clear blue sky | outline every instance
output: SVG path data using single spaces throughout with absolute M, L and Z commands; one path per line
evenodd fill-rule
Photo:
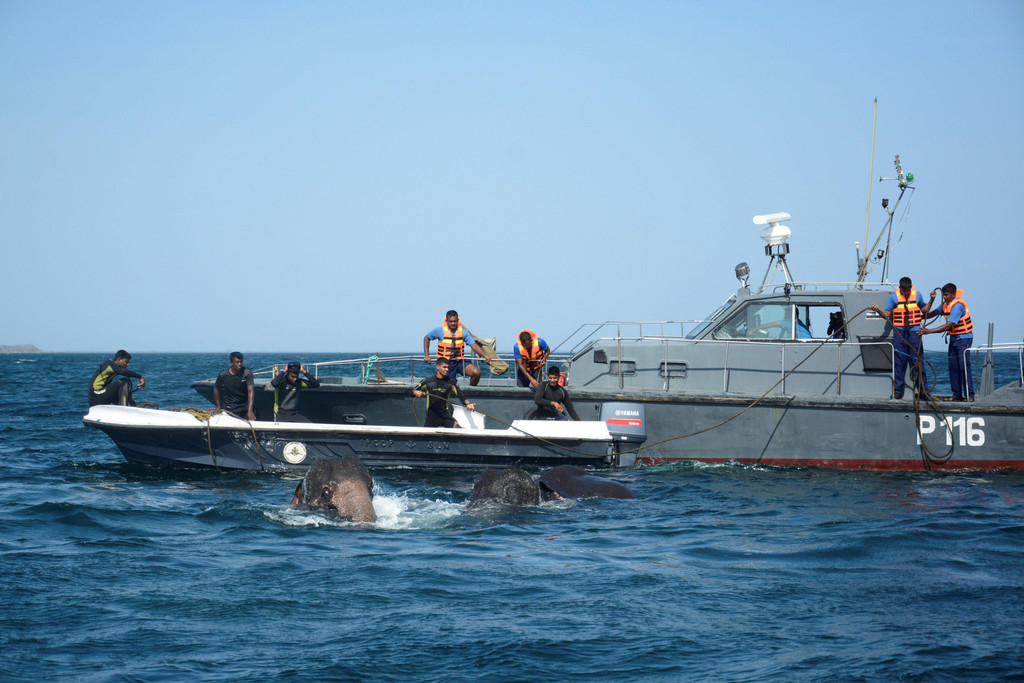
M 793 215 L 790 265 L 797 280 L 855 280 L 854 241 L 864 240 L 874 98 L 878 97 L 870 239 L 882 227 L 881 197 L 896 197 L 895 183 L 878 183 L 898 153 L 918 186 L 891 263 L 892 280 L 906 273 L 925 291 L 951 280 L 964 288 L 977 326 L 995 321 L 997 341 L 1022 340 L 1024 316 L 1015 296 L 1024 262 L 1020 199 L 1024 168 L 1024 2 L 998 2 L 85 2 L 0 2 L 0 224 L 5 258 L 0 273 L 0 344 L 31 343 L 50 351 L 399 351 L 420 349 L 423 335 L 454 307 L 477 334 L 498 337 L 504 353 L 524 326 L 556 344 L 585 321 L 700 319 L 735 291 L 734 264 L 748 261 L 759 284 L 766 262 L 753 215 L 784 210 Z

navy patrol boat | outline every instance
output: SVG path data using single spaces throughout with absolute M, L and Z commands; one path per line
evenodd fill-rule
M 785 212 L 755 216 L 770 264 L 759 287 L 749 287 L 750 268 L 743 262 L 735 268 L 740 287 L 714 312 L 701 321 L 617 322 L 584 325 L 554 349 L 549 361 L 562 364 L 578 413 L 600 419 L 601 406 L 616 401 L 642 406 L 647 442 L 618 453 L 618 465 L 651 464 L 677 460 L 869 470 L 1023 470 L 1024 462 L 1024 344 L 991 344 L 973 349 L 974 367 L 985 366 L 975 402 L 941 402 L 908 386 L 907 399 L 893 399 L 893 329 L 871 306 L 883 307 L 895 287 L 886 280 L 891 230 L 898 199 L 892 209 L 882 200 L 889 218 L 873 246 L 858 254 L 858 276 L 854 282 L 798 282 L 792 276 L 788 263 L 791 216 Z M 303 413 L 321 422 L 397 425 L 414 425 L 408 402 L 414 382 L 414 355 L 362 360 L 359 378 L 328 376 L 340 363 L 321 364 L 321 388 L 303 393 Z M 478 387 L 464 387 L 464 394 L 489 414 L 508 423 L 525 415 L 533 406 L 533 391 L 516 387 L 512 379 L 486 379 Z M 1017 354 L 1018 372 L 1012 383 L 992 388 L 992 350 Z M 394 368 L 409 364 L 409 381 L 385 380 L 384 362 Z M 914 178 L 903 172 L 897 155 L 895 161 L 901 200 Z M 263 410 L 269 409 L 268 381 L 257 380 L 257 398 Z M 213 379 L 191 384 L 201 395 L 212 400 Z M 866 283 L 869 268 L 882 264 L 882 281 Z M 983 365 L 976 354 L 989 352 Z

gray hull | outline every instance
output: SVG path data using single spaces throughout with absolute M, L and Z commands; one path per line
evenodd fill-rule
M 915 407 L 915 401 L 856 397 L 801 397 L 773 395 L 765 397 L 670 393 L 658 391 L 611 391 L 572 388 L 575 405 L 583 420 L 597 419 L 600 404 L 615 401 L 636 402 L 645 406 L 647 442 L 632 453 L 624 447 L 621 464 L 630 464 L 631 455 L 639 463 L 650 464 L 681 460 L 886 471 L 903 470 L 1024 470 L 1024 389 L 1012 384 L 975 403 L 920 403 Z M 367 424 L 413 425 L 416 418 L 411 406 L 411 385 L 348 385 L 338 382 L 303 394 L 303 409 L 332 421 L 363 420 Z M 526 389 L 479 386 L 464 390 L 469 399 L 477 402 L 477 410 L 504 424 L 524 417 L 533 407 L 532 392 Z M 200 394 L 212 396 L 212 382 L 197 382 L 192 385 Z M 268 399 L 272 392 L 257 390 L 257 399 Z

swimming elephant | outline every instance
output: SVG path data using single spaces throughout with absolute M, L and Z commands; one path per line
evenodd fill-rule
M 471 507 L 487 501 L 496 501 L 514 505 L 536 505 L 542 500 L 546 501 L 593 497 L 631 499 L 636 497 L 628 488 L 623 485 L 591 475 L 574 466 L 564 465 L 543 472 L 536 480 L 523 470 L 513 469 L 499 471 L 487 470 L 476 480 L 470 502 Z
M 543 500 L 554 500 L 572 498 L 605 498 L 634 499 L 635 495 L 625 486 L 616 482 L 600 478 L 590 474 L 576 467 L 568 465 L 562 465 L 546 471 L 540 475 L 538 482 Z
M 308 470 L 303 480 L 296 488 L 291 505 L 300 505 L 313 508 L 322 508 L 335 510 L 344 519 L 355 522 L 374 522 L 378 519 L 372 503 L 373 495 L 373 481 L 364 465 L 357 459 L 351 456 L 345 456 L 339 459 L 327 459 L 316 461 Z
M 540 503 L 540 488 L 534 479 L 526 472 L 520 469 L 509 469 L 501 471 L 487 470 L 480 475 L 474 484 L 470 506 L 475 506 L 487 501 L 497 501 L 514 505 L 536 505 Z

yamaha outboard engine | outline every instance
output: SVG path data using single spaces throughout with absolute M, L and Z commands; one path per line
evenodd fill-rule
M 620 466 L 634 466 L 636 459 L 636 453 L 630 453 L 618 454 L 634 449 L 646 440 L 645 408 L 643 404 L 637 403 L 614 402 L 601 404 L 600 419 L 605 423 L 614 441 L 615 465 Z

